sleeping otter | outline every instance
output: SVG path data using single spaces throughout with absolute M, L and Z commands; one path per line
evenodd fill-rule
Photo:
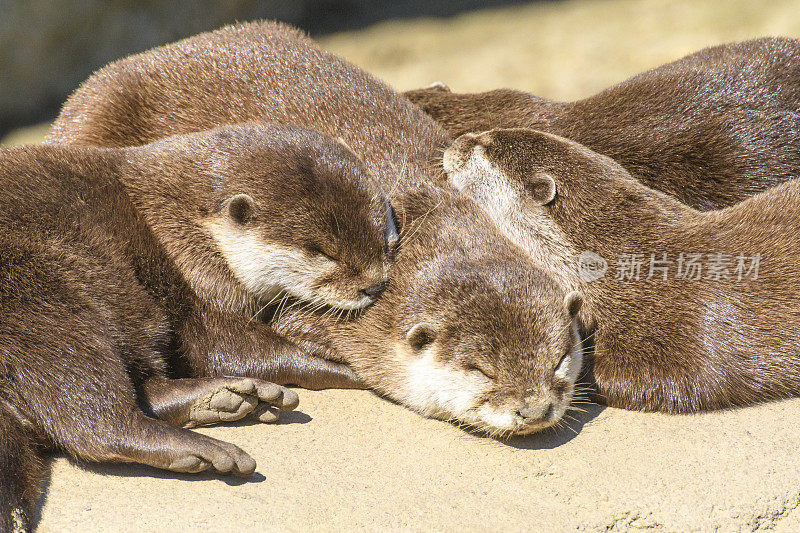
M 56 449 L 88 461 L 137 462 L 181 472 L 196 472 L 211 468 L 222 473 L 251 474 L 256 463 L 238 447 L 183 429 L 251 416 L 266 423 L 277 419 L 276 408 L 293 409 L 298 403 L 297 394 L 262 379 L 349 379 L 350 369 L 297 352 L 295 345 L 249 315 L 277 292 L 351 307 L 378 296 L 371 287 L 386 284 L 390 248 L 387 244 L 387 202 L 357 157 L 332 138 L 294 127 L 245 124 L 182 137 L 174 137 L 139 148 L 117 149 L 41 146 L 0 148 L 0 324 L 0 530 L 27 529 L 37 496 L 44 450 Z
M 800 180 L 795 179 L 725 209 L 702 213 L 640 183 L 617 163 L 579 144 L 547 133 L 524 129 L 509 129 L 462 135 L 444 155 L 444 166 L 453 185 L 480 203 L 506 234 L 529 252 L 537 266 L 552 273 L 564 292 L 579 291 L 586 297 L 578 317 L 585 334 L 594 336 L 593 372 L 601 394 L 610 405 L 631 409 L 682 413 L 749 404 L 800 395 L 800 306 L 798 302 L 800 238 L 796 230 L 800 216 Z
M 304 311 L 281 311 L 273 322 L 280 331 L 331 349 L 327 356 L 351 364 L 366 385 L 426 415 L 455 421 L 498 434 L 527 433 L 552 425 L 569 406 L 582 354 L 571 324 L 581 300 L 558 293 L 556 283 L 534 268 L 526 254 L 503 236 L 475 204 L 450 188 L 430 185 L 445 179 L 436 163 L 450 139 L 423 112 L 366 73 L 319 48 L 297 30 L 280 24 L 260 22 L 231 26 L 133 56 L 107 66 L 92 77 L 68 100 L 47 141 L 84 145 L 117 146 L 139 144 L 172 134 L 201 130 L 221 124 L 252 120 L 298 125 L 340 138 L 362 158 L 365 166 L 377 178 L 395 206 L 401 236 L 391 280 L 382 297 L 351 321 L 335 321 Z M 541 334 L 540 343 L 531 344 L 532 327 L 552 320 L 551 332 Z

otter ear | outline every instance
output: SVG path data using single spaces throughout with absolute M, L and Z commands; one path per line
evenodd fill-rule
M 584 296 L 580 292 L 576 291 L 572 291 L 565 296 L 564 301 L 565 306 L 571 318 L 573 318 L 577 315 L 581 308 L 583 304 L 584 300 Z
M 228 199 L 227 204 L 227 212 L 231 219 L 240 224 L 245 224 L 255 215 L 255 203 L 252 197 L 246 194 L 237 194 Z
M 525 188 L 526 192 L 534 202 L 540 205 L 547 205 L 555 199 L 556 193 L 556 184 L 554 178 L 546 173 L 541 172 L 537 173 L 525 183 Z
M 424 321 L 413 326 L 408 332 L 406 336 L 407 342 L 416 350 L 420 350 L 433 342 L 436 337 L 436 332 L 432 325 Z

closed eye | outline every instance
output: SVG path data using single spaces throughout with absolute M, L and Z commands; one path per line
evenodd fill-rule
M 493 380 L 494 378 L 489 371 L 473 363 L 468 363 L 464 365 L 464 369 L 469 372 L 477 372 L 481 374 L 488 379 Z
M 336 259 L 330 255 L 324 252 L 323 250 L 316 246 L 310 246 L 306 248 L 312 256 L 323 257 L 331 261 L 336 261 Z

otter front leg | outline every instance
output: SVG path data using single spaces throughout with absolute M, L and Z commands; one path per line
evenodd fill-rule
M 256 463 L 248 454 L 235 445 L 196 433 L 189 430 L 172 426 L 163 421 L 148 418 L 140 413 L 135 413 L 124 431 L 119 430 L 105 435 L 105 442 L 114 444 L 99 444 L 99 453 L 95 452 L 92 459 L 110 462 L 134 462 L 177 472 L 194 473 L 212 469 L 219 473 L 248 476 L 255 471 Z M 84 452 L 77 456 L 85 456 Z
M 317 355 L 329 356 L 329 352 L 320 347 L 312 353 L 306 351 L 318 345 L 304 342 L 302 347 L 280 335 L 264 323 L 239 315 L 205 307 L 202 311 L 195 314 L 193 319 L 184 323 L 180 334 L 185 361 L 189 366 L 191 375 L 214 377 L 229 376 L 252 377 L 283 385 L 294 385 L 313 390 L 332 388 L 365 388 L 358 376 L 346 365 L 325 359 Z
M 275 422 L 278 418 L 278 410 L 290 411 L 299 404 L 299 398 L 294 391 L 262 380 L 251 378 L 202 378 L 168 379 L 160 377 L 152 377 L 145 382 L 142 388 L 143 398 L 149 407 L 158 418 L 176 426 L 188 428 L 238 420 L 250 416 L 264 423 Z
M 312 390 L 319 390 L 332 388 L 345 389 L 367 389 L 361 380 L 349 366 L 297 351 L 288 351 L 278 357 L 274 364 L 273 370 L 276 376 L 275 381 L 284 384 L 291 384 Z

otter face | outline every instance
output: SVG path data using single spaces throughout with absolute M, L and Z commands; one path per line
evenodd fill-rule
M 528 143 L 547 140 L 534 130 L 510 129 L 506 130 L 493 130 L 477 134 L 468 133 L 461 136 L 444 152 L 443 165 L 451 184 L 463 193 L 473 198 L 496 219 L 514 216 L 526 207 L 542 206 L 554 201 L 556 194 L 556 183 L 551 176 L 537 168 L 529 156 Z M 537 147 L 540 154 L 547 148 Z
M 557 424 L 569 407 L 583 359 L 575 318 L 583 298 L 576 291 L 564 297 L 554 282 L 530 269 L 509 268 L 506 264 L 482 265 L 480 270 L 466 264 L 461 272 L 454 273 L 452 264 L 442 271 L 420 273 L 425 280 L 434 280 L 423 295 L 400 313 L 405 321 L 398 330 L 393 355 L 401 371 L 402 386 L 393 388 L 392 396 L 426 416 L 453 421 L 493 435 L 506 436 L 532 433 Z M 453 279 L 468 282 L 453 290 Z M 439 285 L 435 280 L 450 280 Z
M 450 183 L 461 192 L 476 201 L 510 239 L 527 251 L 538 265 L 546 265 L 550 273 L 567 291 L 575 288 L 573 272 L 577 272 L 576 258 L 579 252 L 573 248 L 570 240 L 543 207 L 554 201 L 557 193 L 555 180 L 547 171 L 551 165 L 548 158 L 553 148 L 561 148 L 560 144 L 546 134 L 526 129 L 509 129 L 462 135 L 445 152 L 443 162 Z
M 345 146 L 323 135 L 297 128 L 275 126 L 268 141 L 256 142 L 251 139 L 246 156 L 231 157 L 226 162 L 224 188 L 233 193 L 221 200 L 213 215 L 204 223 L 233 274 L 247 291 L 265 302 L 284 294 L 312 304 L 346 310 L 360 309 L 374 302 L 387 285 L 398 234 L 393 209 L 359 159 Z

